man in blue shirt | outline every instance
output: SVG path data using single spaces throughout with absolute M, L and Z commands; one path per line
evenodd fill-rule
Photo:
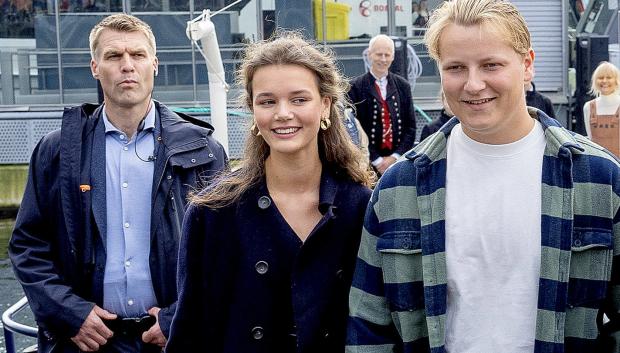
M 227 158 L 222 146 L 211 137 L 212 127 L 194 118 L 177 115 L 151 97 L 158 64 L 154 35 L 147 24 L 133 16 L 118 14 L 107 17 L 94 27 L 90 35 L 92 77 L 100 81 L 104 95 L 104 105 L 96 106 L 87 104 L 65 110 L 61 129 L 45 136 L 33 152 L 27 185 L 10 244 L 10 255 L 16 274 L 24 289 L 39 327 L 39 352 L 159 352 L 165 345 L 176 303 L 176 266 L 177 246 L 187 194 L 226 166 Z

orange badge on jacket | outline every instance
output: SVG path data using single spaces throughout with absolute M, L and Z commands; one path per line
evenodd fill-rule
M 86 184 L 83 184 L 79 186 L 79 187 L 82 193 L 83 192 L 89 191 L 91 190 L 91 186 Z

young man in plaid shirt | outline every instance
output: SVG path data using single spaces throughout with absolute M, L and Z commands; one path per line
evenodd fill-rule
M 617 256 L 620 252 L 620 170 L 617 160 L 609 152 L 579 135 L 573 134 L 539 110 L 527 108 L 522 84 L 531 77 L 534 56 L 526 23 L 514 5 L 500 0 L 446 0 L 433 14 L 425 37 L 430 55 L 437 61 L 446 98 L 456 117 L 389 168 L 374 191 L 367 213 L 357 267 L 350 295 L 350 316 L 346 352 L 620 352 L 618 328 L 620 302 L 617 298 L 619 277 Z

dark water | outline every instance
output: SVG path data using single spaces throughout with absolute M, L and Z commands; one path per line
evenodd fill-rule
M 14 219 L 0 219 L 0 261 L 7 259 L 8 255 L 7 254 L 7 247 L 8 243 L 14 224 Z
M 9 307 L 20 299 L 24 295 L 20 285 L 15 278 L 9 261 L 7 258 L 7 246 L 14 223 L 14 219 L 0 219 L 0 313 L 6 311 Z M 13 319 L 18 322 L 34 327 L 34 320 L 31 312 L 28 307 L 17 313 Z M 17 352 L 21 352 L 26 347 L 28 347 L 36 343 L 35 338 L 29 338 L 25 336 L 15 334 L 14 338 Z M 4 335 L 0 335 L 0 353 L 6 352 Z M 0 328 L 2 328 L 2 323 L 0 323 Z

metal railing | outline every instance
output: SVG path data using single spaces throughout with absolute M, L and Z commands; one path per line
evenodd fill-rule
M 1 318 L 3 326 L 6 351 L 8 353 L 15 353 L 16 351 L 14 337 L 14 333 L 25 335 L 31 337 L 37 337 L 38 329 L 34 327 L 29 326 L 16 322 L 13 318 L 14 316 L 28 305 L 28 301 L 26 297 L 24 297 L 11 306 L 3 313 Z

